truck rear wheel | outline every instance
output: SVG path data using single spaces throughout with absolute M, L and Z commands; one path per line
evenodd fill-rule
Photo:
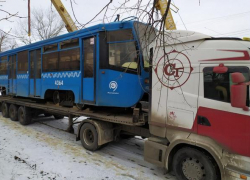
M 81 142 L 84 148 L 88 150 L 93 151 L 97 150 L 99 148 L 98 143 L 98 133 L 96 129 L 93 125 L 89 123 L 85 123 L 81 128 L 80 135 Z
M 9 115 L 11 120 L 14 121 L 18 121 L 18 110 L 16 105 L 12 104 L 11 104 L 9 108 Z
M 178 150 L 174 156 L 173 161 L 173 169 L 178 180 L 219 180 L 216 167 L 209 156 L 208 156 L 204 153 L 196 149 L 188 147 Z
M 22 106 L 20 106 L 18 110 L 18 118 L 19 122 L 23 125 L 27 125 L 31 123 L 31 119 L 32 119 L 30 111 L 30 109 Z
M 2 116 L 6 118 L 9 118 L 9 105 L 7 103 L 3 102 L 1 108 L 2 112 Z

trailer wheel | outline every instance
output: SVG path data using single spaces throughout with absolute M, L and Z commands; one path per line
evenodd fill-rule
M 88 150 L 93 151 L 97 150 L 99 148 L 98 143 L 98 134 L 96 129 L 93 125 L 89 123 L 85 123 L 81 128 L 80 135 L 81 142 L 84 148 Z
M 11 104 L 9 108 L 9 115 L 11 120 L 14 121 L 18 121 L 18 110 L 16 105 L 12 104 Z
M 46 117 L 50 117 L 53 116 L 49 113 L 44 113 L 44 116 Z
M 2 116 L 6 118 L 9 118 L 9 105 L 7 103 L 3 102 L 1 108 L 2 112 Z
M 173 161 L 173 169 L 176 176 L 178 180 L 218 180 L 217 171 L 216 167 L 209 156 L 208 156 L 204 153 L 196 149 L 187 147 L 179 150 L 178 150 L 174 156 Z
M 53 115 L 55 119 L 63 119 L 65 117 L 62 115 Z
M 31 123 L 31 119 L 32 119 L 30 111 L 30 109 L 22 106 L 20 106 L 18 110 L 18 118 L 19 122 L 23 125 L 27 125 Z

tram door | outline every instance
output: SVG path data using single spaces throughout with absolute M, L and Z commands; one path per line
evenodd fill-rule
M 38 50 L 34 50 L 29 52 L 30 54 L 30 84 L 30 96 L 31 96 L 35 97 L 40 96 L 41 88 L 41 51 L 39 48 Z
M 91 38 L 83 39 L 83 62 L 83 92 L 82 90 L 83 96 L 83 101 L 87 103 L 95 103 L 95 37 L 89 37 Z
M 14 95 L 14 93 L 15 95 L 17 90 L 16 87 L 17 89 L 16 84 L 16 66 L 17 68 L 16 63 L 16 55 L 11 55 L 13 56 L 9 56 L 9 64 L 8 62 L 9 70 L 8 76 L 9 84 L 8 82 L 9 86 L 9 93 Z

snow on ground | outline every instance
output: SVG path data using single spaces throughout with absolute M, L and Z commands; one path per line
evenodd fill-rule
M 109 180 L 113 179 L 117 180 L 152 179 L 154 180 L 163 179 L 175 180 L 174 175 L 166 174 L 164 170 L 143 160 L 143 151 L 144 141 L 139 138 L 134 138 L 111 143 L 96 152 L 91 152 L 84 149 L 81 145 L 80 141 L 75 141 L 75 135 L 61 130 L 67 128 L 67 118 L 60 120 L 54 120 L 52 117 L 48 118 L 43 117 L 36 120 L 31 125 L 23 126 L 18 122 L 14 122 L 9 119 L 3 118 L 0 114 L 0 180 L 26 180 L 31 179 L 48 180 L 74 180 L 78 179 L 105 180 Z

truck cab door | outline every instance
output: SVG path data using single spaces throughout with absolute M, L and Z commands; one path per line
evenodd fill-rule
M 213 72 L 213 67 L 218 66 L 218 64 L 200 64 L 200 79 L 199 98 L 198 102 L 199 106 L 197 113 L 196 119 L 197 125 L 197 133 L 201 135 L 209 137 L 218 143 L 223 147 L 226 147 L 229 151 L 250 157 L 250 111 L 245 111 L 240 108 L 236 108 L 231 106 L 230 99 L 230 87 L 232 84 L 230 73 L 237 72 L 243 73 L 247 81 L 249 81 L 249 68 L 243 65 L 241 66 L 237 66 L 230 64 L 224 65 L 228 68 L 228 72 L 219 74 Z M 248 95 L 246 101 L 246 105 L 249 106 L 249 86 L 248 88 Z

